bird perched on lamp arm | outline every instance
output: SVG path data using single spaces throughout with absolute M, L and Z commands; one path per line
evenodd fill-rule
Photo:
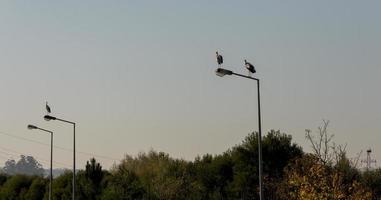
M 246 58 L 244 61 L 245 63 L 245 67 L 249 72 L 249 76 L 251 76 L 251 74 L 256 73 L 256 71 L 254 65 L 250 64 L 252 63 L 247 62 Z
M 47 114 L 50 114 L 51 112 L 51 108 L 49 106 L 47 100 L 46 102 L 46 108 Z
M 216 59 L 219 66 L 217 67 L 220 67 L 221 66 L 223 62 L 223 58 L 222 55 L 219 54 L 217 50 L 216 53 Z

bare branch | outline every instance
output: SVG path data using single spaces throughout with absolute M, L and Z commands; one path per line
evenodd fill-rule
M 358 167 L 361 156 L 363 151 L 361 150 L 360 152 L 356 154 L 356 157 L 350 159 L 351 165 L 356 168 Z
M 328 164 L 332 163 L 333 160 L 340 159 L 335 157 L 337 152 L 339 157 L 340 152 L 345 150 L 346 149 L 341 146 L 339 147 L 335 147 L 335 144 L 331 144 L 334 136 L 333 134 L 329 134 L 327 130 L 329 124 L 329 120 L 323 120 L 323 124 L 322 125 L 318 127 L 318 131 L 317 138 L 316 138 L 311 134 L 311 130 L 307 129 L 306 130 L 306 137 L 307 139 L 311 144 L 313 152 L 314 152 L 323 164 Z M 330 150 L 335 150 L 333 151 Z

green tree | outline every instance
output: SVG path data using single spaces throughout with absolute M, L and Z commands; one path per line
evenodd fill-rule
M 25 196 L 27 200 L 39 200 L 43 199 L 44 195 L 46 196 L 46 198 L 46 200 L 48 196 L 47 189 L 48 185 L 48 181 L 45 179 L 41 177 L 35 177 L 32 182 Z M 46 195 L 45 194 L 46 193 Z
M 99 186 L 104 176 L 104 171 L 102 170 L 102 166 L 94 159 L 96 158 L 91 158 L 90 161 L 91 162 L 87 161 L 85 169 L 85 174 L 87 179 L 91 180 L 91 181 L 94 185 Z
M 0 173 L 0 188 L 1 190 L 1 186 L 7 181 L 8 177 L 8 175 L 3 173 Z
M 115 174 L 120 171 L 126 170 L 136 175 L 144 190 L 144 194 L 143 199 L 161 199 L 170 200 L 174 199 L 178 200 L 185 199 L 200 199 L 202 185 L 196 180 L 197 174 L 195 165 L 189 162 L 179 159 L 171 159 L 168 154 L 161 152 L 151 151 L 147 153 L 140 153 L 137 157 L 126 156 L 119 165 L 114 168 L 112 172 L 112 177 L 110 180 L 115 178 Z
M 274 190 L 279 186 L 273 183 L 280 183 L 283 176 L 283 168 L 291 161 L 303 155 L 303 152 L 300 146 L 292 142 L 292 136 L 272 130 L 262 138 L 262 142 L 263 168 L 265 196 L 274 196 Z M 244 140 L 242 144 L 236 146 L 232 149 L 231 154 L 234 165 L 234 180 L 230 185 L 230 190 L 232 194 L 231 198 L 242 199 L 258 199 L 258 141 L 258 137 L 257 133 L 250 133 Z
M 95 199 L 93 200 L 100 198 L 100 195 L 102 191 L 102 186 L 103 188 L 102 182 L 105 176 L 106 172 L 102 170 L 102 166 L 94 159 L 96 158 L 91 158 L 86 164 L 85 171 L 81 171 L 77 173 L 78 197 L 80 199 Z
M 71 199 L 72 195 L 72 172 L 70 171 L 65 171 L 62 175 L 54 179 L 53 182 L 52 198 L 56 200 L 64 200 Z
M 200 184 L 202 192 L 201 199 L 228 199 L 229 195 L 228 186 L 233 179 L 233 162 L 231 158 L 229 153 L 225 153 L 221 155 L 213 156 L 208 154 L 202 157 L 202 159 L 198 158 L 193 162 L 196 168 L 196 174 L 197 180 Z
M 33 177 L 24 175 L 15 175 L 11 177 L 10 177 L 1 188 L 0 193 L 0 199 L 26 199 L 26 195 L 33 180 Z
M 143 187 L 141 182 L 138 177 L 135 173 L 126 169 L 122 167 L 119 167 L 112 175 L 107 186 L 102 195 L 102 199 L 107 200 L 121 199 L 125 200 L 129 200 L 142 199 L 145 193 L 145 191 Z
M 381 168 L 379 168 L 375 170 L 368 170 L 364 172 L 363 173 L 361 177 L 361 182 L 368 187 L 369 187 L 373 194 L 373 199 L 381 199 Z

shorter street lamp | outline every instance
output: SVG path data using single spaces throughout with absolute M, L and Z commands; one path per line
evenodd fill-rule
M 33 125 L 28 125 L 27 128 L 31 130 L 36 129 L 46 132 L 50 133 L 51 136 L 51 140 L 50 144 L 51 148 L 50 152 L 51 156 L 50 161 L 50 176 L 49 180 L 50 178 L 49 189 L 49 200 L 51 200 L 52 196 L 52 178 L 53 180 L 52 169 L 53 151 L 53 132 Z
M 44 118 L 46 121 L 55 120 L 71 124 L 73 125 L 73 169 L 72 192 L 72 200 L 75 200 L 75 194 L 76 182 L 75 178 L 76 170 L 75 164 L 76 166 L 76 159 L 75 140 L 75 133 L 76 123 L 62 119 L 53 116 L 47 115 L 45 115 Z

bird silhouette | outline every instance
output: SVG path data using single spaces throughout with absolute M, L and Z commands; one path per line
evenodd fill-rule
M 219 66 L 223 63 L 223 59 L 222 55 L 219 54 L 217 50 L 216 52 L 216 59 Z
M 247 60 L 244 60 L 246 69 L 248 69 L 249 73 L 249 77 L 252 73 L 256 73 L 256 71 L 254 65 L 250 64 L 252 63 L 247 62 Z
M 47 100 L 46 102 L 46 108 L 47 114 L 50 114 L 51 112 L 51 108 L 49 106 Z

